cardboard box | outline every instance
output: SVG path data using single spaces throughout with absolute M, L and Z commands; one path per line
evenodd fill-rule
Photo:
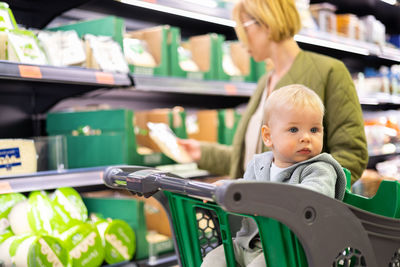
M 193 131 L 188 133 L 188 137 L 201 141 L 214 142 L 218 142 L 218 110 L 200 110 L 190 115 L 194 118 L 192 121 L 195 125 L 192 127 Z
M 189 138 L 192 138 L 201 141 L 213 142 L 217 142 L 221 144 L 231 145 L 233 140 L 234 135 L 238 124 L 240 120 L 241 116 L 238 112 L 233 109 L 223 109 L 219 110 L 201 110 L 196 112 L 190 115 L 195 117 L 192 123 L 196 123 L 196 126 L 192 128 L 197 130 L 188 133 Z
M 132 38 L 142 40 L 147 44 L 148 51 L 152 56 L 155 60 L 156 66 L 152 67 L 147 67 L 136 65 L 129 64 L 131 72 L 135 74 L 139 74 L 155 76 L 168 76 L 169 72 L 169 57 L 167 40 L 169 34 L 170 26 L 166 25 L 161 26 L 129 32 L 125 33 L 124 38 Z M 128 49 L 125 46 L 124 49 Z
M 219 72 L 218 79 L 225 80 L 235 81 L 244 82 L 242 81 L 251 82 L 256 82 L 265 72 L 265 62 L 255 62 L 246 49 L 240 42 L 235 42 L 227 41 L 222 44 L 221 51 L 222 54 L 218 72 Z M 230 68 L 237 68 L 241 72 L 235 75 L 231 75 L 228 70 Z
M 157 109 L 142 111 L 138 111 L 135 113 L 134 124 L 137 128 L 136 134 L 137 144 L 141 146 L 147 147 L 153 150 L 153 151 L 160 152 L 158 145 L 150 138 L 149 134 L 149 129 L 146 122 L 160 123 L 164 123 L 170 126 L 170 127 L 177 136 L 181 138 L 187 138 L 185 120 L 186 115 L 182 108 L 175 108 L 173 109 Z
M 206 80 L 214 80 L 218 79 L 218 68 L 221 57 L 220 49 L 223 41 L 223 36 L 213 33 L 191 37 L 185 42 L 181 42 L 180 29 L 171 26 L 169 42 L 170 56 L 170 76 L 183 77 L 191 79 Z M 198 71 L 187 71 L 183 70 L 179 63 L 179 58 L 180 58 L 178 50 L 180 46 L 182 46 L 191 51 L 192 59 L 198 67 Z

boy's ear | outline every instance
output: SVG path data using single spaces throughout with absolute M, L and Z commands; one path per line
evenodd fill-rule
M 270 129 L 267 125 L 263 125 L 261 129 L 261 133 L 263 141 L 265 145 L 265 146 L 270 147 L 272 147 L 272 143 L 271 138 Z

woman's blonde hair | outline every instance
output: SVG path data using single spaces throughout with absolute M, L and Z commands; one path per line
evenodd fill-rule
M 301 28 L 301 24 L 300 17 L 295 4 L 294 0 L 239 0 L 235 5 L 233 9 L 233 17 L 237 24 L 235 29 L 239 40 L 247 46 L 247 36 L 241 20 L 240 19 L 241 14 L 246 13 L 252 18 L 255 19 L 258 24 L 264 27 L 269 27 L 271 34 L 271 39 L 276 42 L 284 40 L 294 36 Z
M 303 85 L 299 84 L 294 84 L 285 86 L 273 91 L 267 99 L 264 105 L 264 116 L 263 123 L 267 124 L 270 119 L 272 113 L 278 109 L 283 106 L 298 107 L 310 107 L 314 108 L 318 112 L 319 112 L 323 115 L 325 110 L 324 105 L 321 99 L 314 91 Z

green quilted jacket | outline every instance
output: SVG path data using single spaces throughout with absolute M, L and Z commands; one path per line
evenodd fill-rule
M 310 52 L 300 51 L 289 71 L 277 84 L 276 88 L 296 83 L 305 85 L 315 91 L 321 98 L 325 106 L 324 127 L 324 145 L 323 152 L 329 153 L 344 167 L 350 170 L 352 175 L 352 183 L 360 177 L 368 162 L 368 153 L 361 108 L 352 78 L 344 64 L 340 61 L 330 57 Z M 238 126 L 231 146 L 203 142 L 201 146 L 202 156 L 198 167 L 219 175 L 228 175 L 232 178 L 242 178 L 244 173 L 243 165 L 245 138 L 248 122 L 256 110 L 267 82 L 267 75 L 263 75 L 259 81 L 256 89 L 250 99 L 246 109 Z M 268 150 L 265 146 L 263 151 Z

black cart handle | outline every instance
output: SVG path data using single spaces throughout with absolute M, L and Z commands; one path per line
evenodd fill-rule
M 184 179 L 176 176 L 170 173 L 151 168 L 136 166 L 120 166 L 115 167 L 110 167 L 106 169 L 103 179 L 104 183 L 109 187 L 119 189 L 126 189 L 134 193 L 148 197 L 161 190 L 164 190 L 187 195 L 207 200 L 214 201 L 215 197 L 216 185 Z

